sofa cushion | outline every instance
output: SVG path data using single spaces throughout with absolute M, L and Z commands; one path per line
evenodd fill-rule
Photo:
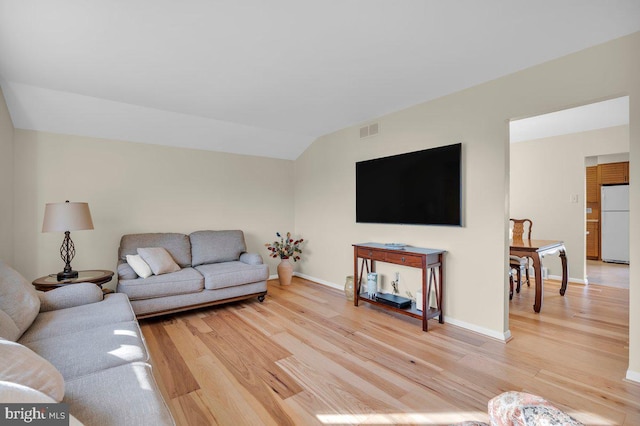
M 144 260 L 140 255 L 136 254 L 137 255 L 126 255 L 126 261 L 128 265 L 129 265 L 136 275 L 133 279 L 137 278 L 138 276 L 143 278 L 147 278 L 153 274 L 150 266 Z
M 118 279 L 134 279 L 138 278 L 138 275 L 133 269 L 127 262 L 121 262 L 120 264 L 119 262 L 117 269 Z
M 156 298 L 145 299 L 130 301 L 134 311 L 138 317 L 145 316 L 150 316 L 154 314 L 179 310 L 186 310 L 210 304 L 227 299 L 241 299 L 247 296 L 266 294 L 267 290 L 267 280 L 253 283 L 229 287 L 213 290 L 206 290 L 196 293 L 185 294 Z
M 5 262 L 0 261 L 0 310 L 6 314 L 1 316 L 4 321 L 8 316 L 14 324 L 15 328 L 10 324 L 0 327 L 1 337 L 14 341 L 18 340 L 23 333 L 27 330 L 39 313 L 40 305 L 40 300 L 34 287 L 23 277 L 16 271 L 10 267 Z
M 0 359 L 3 361 L 0 365 L 0 380 L 16 383 L 35 389 L 47 395 L 60 403 L 64 395 L 64 379 L 60 372 L 48 361 L 30 349 L 18 343 L 2 339 L 0 342 Z
M 138 248 L 138 253 L 141 257 L 149 266 L 154 275 L 159 275 L 179 271 L 180 267 L 175 262 L 167 250 L 162 247 L 150 247 L 146 248 Z
M 135 316 L 126 295 L 117 293 L 104 296 L 104 301 L 69 308 L 40 313 L 29 329 L 20 337 L 19 342 L 23 344 L 34 341 L 90 329 L 101 326 L 105 324 L 125 322 L 134 320 Z
M 217 289 L 256 282 L 263 281 L 268 279 L 268 269 L 267 265 L 251 265 L 238 261 L 226 262 L 202 265 L 195 267 L 204 277 L 204 285 L 206 289 Z
M 246 247 L 242 230 L 228 230 L 226 231 L 198 231 L 188 235 L 191 242 L 192 258 L 192 264 L 194 267 L 199 265 L 220 262 L 235 261 L 239 259 L 241 253 L 246 251 Z
M 199 272 L 192 268 L 185 268 L 169 274 L 157 275 L 152 276 L 145 279 L 140 278 L 132 280 L 120 280 L 117 286 L 117 292 L 126 294 L 130 300 L 135 300 L 167 296 L 181 294 L 198 292 L 203 290 L 204 286 L 204 278 Z
M 61 373 L 65 380 L 69 380 L 101 370 L 118 366 L 126 363 L 140 361 L 144 362 L 148 360 L 148 356 L 140 329 L 136 321 L 131 321 L 115 324 L 109 324 L 77 332 L 26 343 L 27 347 L 46 358 Z
M 184 234 L 174 233 L 146 233 L 142 234 L 133 234 L 125 235 L 121 238 L 118 256 L 121 261 L 126 261 L 126 255 L 137 255 L 137 248 L 152 247 L 163 247 L 167 250 L 178 265 L 182 268 L 191 266 L 191 244 L 188 236 Z
M 83 423 L 96 426 L 105 425 L 171 425 L 175 424 L 156 384 L 149 365 L 144 363 L 130 363 L 117 367 L 108 369 L 75 379 L 67 381 L 64 402 L 69 404 L 69 411 Z

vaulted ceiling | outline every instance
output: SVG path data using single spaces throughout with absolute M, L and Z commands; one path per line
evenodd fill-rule
M 14 124 L 18 128 L 290 159 L 296 159 L 316 137 L 426 101 L 640 30 L 640 0 L 540 0 L 536 1 L 472 0 L 269 0 L 174 1 L 162 0 L 32 0 L 0 0 L 0 81 Z

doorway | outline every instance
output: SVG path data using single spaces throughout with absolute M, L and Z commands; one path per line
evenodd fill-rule
M 586 183 L 586 220 L 585 227 L 587 231 L 586 240 L 586 281 L 590 284 L 596 284 L 624 288 L 629 288 L 629 187 L 629 152 L 585 157 Z
M 533 222 L 532 238 L 565 241 L 569 266 L 569 282 L 586 284 L 610 280 L 613 285 L 622 285 L 626 275 L 628 280 L 628 268 L 611 265 L 588 264 L 586 259 L 587 231 L 586 221 L 587 216 L 585 159 L 625 153 L 628 162 L 629 140 L 629 97 L 623 97 L 510 122 L 510 216 L 518 218 L 530 218 Z M 556 256 L 543 259 L 543 266 L 550 279 L 561 279 L 561 265 Z

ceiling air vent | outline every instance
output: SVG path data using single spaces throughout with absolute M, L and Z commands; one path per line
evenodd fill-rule
M 360 130 L 360 138 L 365 138 L 371 136 L 377 135 L 379 132 L 379 125 L 378 123 L 374 123 L 367 126 L 362 127 L 358 130 Z

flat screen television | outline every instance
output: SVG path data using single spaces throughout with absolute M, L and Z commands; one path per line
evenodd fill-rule
M 461 153 L 462 143 L 364 161 L 356 162 L 356 222 L 361 223 L 441 225 L 462 226 Z

